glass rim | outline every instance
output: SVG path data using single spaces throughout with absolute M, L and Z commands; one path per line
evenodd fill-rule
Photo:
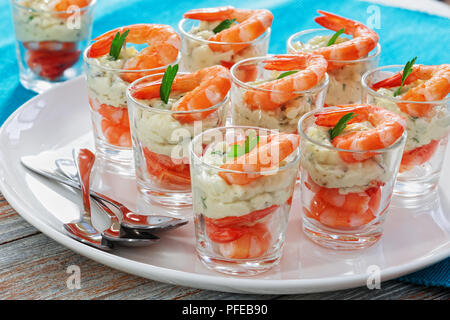
M 264 40 L 271 35 L 271 27 L 267 28 L 263 34 L 262 34 L 258 37 L 257 38 L 250 41 L 240 42 L 226 42 L 212 41 L 205 39 L 198 38 L 194 36 L 188 32 L 183 28 L 183 24 L 187 21 L 199 21 L 201 20 L 190 19 L 184 18 L 180 20 L 178 24 L 178 28 L 181 34 L 193 40 L 201 42 L 208 44 L 229 45 L 232 45 L 253 44 Z
M 308 117 L 312 116 L 317 113 L 322 112 L 325 110 L 338 110 L 341 108 L 335 107 L 328 107 L 324 109 L 313 110 L 309 112 L 304 114 L 300 119 L 297 126 L 297 131 L 300 136 L 308 141 L 313 144 L 331 150 L 339 152 L 352 153 L 358 154 L 369 153 L 385 153 L 389 151 L 393 150 L 401 146 L 401 144 L 406 142 L 407 136 L 407 130 L 405 129 L 400 137 L 391 145 L 387 147 L 379 149 L 365 150 L 351 150 L 343 149 L 323 144 L 307 136 L 305 131 L 303 130 L 302 125 Z
M 381 52 L 381 46 L 379 42 L 377 42 L 377 44 L 373 50 L 377 50 L 371 54 L 370 54 L 366 57 L 361 58 L 352 60 L 341 60 L 327 59 L 328 62 L 335 63 L 355 63 L 368 61 L 380 56 Z M 288 38 L 287 43 L 288 49 L 292 50 L 295 52 L 299 52 L 298 50 L 294 49 L 292 45 L 293 43 L 293 38 L 297 37 L 298 36 L 310 33 L 322 31 L 326 31 L 333 32 L 332 30 L 324 28 L 317 28 L 315 29 L 309 29 L 298 32 L 293 34 Z
M 271 54 L 270 55 L 255 57 L 251 57 L 240 61 L 236 63 L 231 67 L 230 71 L 233 83 L 235 83 L 247 89 L 264 92 L 285 93 L 285 91 L 279 90 L 273 90 L 261 88 L 241 81 L 234 75 L 236 70 L 237 66 L 242 65 L 247 62 L 252 62 L 254 61 L 266 59 L 275 55 Z M 315 93 L 320 91 L 327 87 L 329 83 L 329 76 L 327 72 L 325 72 L 324 76 L 320 83 L 311 88 L 307 90 L 297 91 L 292 91 L 292 93 L 297 94 L 302 94 Z M 290 54 L 277 54 L 277 56 L 288 55 L 292 55 Z
M 32 12 L 41 13 L 61 14 L 64 13 L 73 13 L 77 11 L 79 10 L 70 10 L 60 11 L 50 10 L 36 9 L 24 6 L 18 3 L 18 0 L 10 0 L 13 6 Z M 86 6 L 78 9 L 81 11 L 86 11 L 93 7 L 97 1 L 98 0 L 91 0 L 91 2 Z
M 158 70 L 164 71 L 167 67 L 172 65 L 179 64 L 181 60 L 181 52 L 179 51 L 176 59 L 171 63 L 167 64 L 167 65 L 155 68 L 149 69 L 130 70 L 118 68 L 112 68 L 100 65 L 101 64 L 95 64 L 91 62 L 93 60 L 97 58 L 91 58 L 87 56 L 87 54 L 91 47 L 93 43 L 92 43 L 84 50 L 83 55 L 83 61 L 87 64 L 91 66 L 94 66 L 103 70 L 111 72 L 124 73 L 139 73 L 143 72 L 160 71 Z
M 245 130 L 265 131 L 269 134 L 270 133 L 280 134 L 280 132 L 275 130 L 258 127 L 250 126 L 235 126 L 226 126 L 211 128 L 200 133 L 194 137 L 191 141 L 189 145 L 189 154 L 194 157 L 203 165 L 218 171 L 230 173 L 249 174 L 259 175 L 263 176 L 276 174 L 278 172 L 287 170 L 297 163 L 299 162 L 301 153 L 299 145 L 296 150 L 287 157 L 289 157 L 295 152 L 296 152 L 295 158 L 290 160 L 289 163 L 284 164 L 284 165 L 272 170 L 253 172 L 255 171 L 241 171 L 226 169 L 224 169 L 219 166 L 206 163 L 203 159 L 203 155 L 201 158 L 194 152 L 193 147 L 197 142 L 200 139 L 207 134 L 211 132 L 218 131 L 223 131 L 240 129 Z M 191 166 L 193 163 L 191 161 Z
M 163 109 L 159 109 L 148 105 L 141 102 L 137 99 L 132 96 L 132 87 L 138 83 L 148 78 L 158 76 L 162 77 L 165 73 L 156 73 L 158 74 L 153 74 L 142 77 L 136 80 L 129 84 L 126 90 L 126 94 L 127 98 L 131 100 L 132 102 L 136 104 L 141 108 L 150 110 L 154 112 L 165 114 L 199 114 L 205 112 L 213 111 L 219 108 L 228 102 L 230 94 L 230 92 L 227 93 L 224 99 L 220 102 L 208 108 L 204 109 L 189 111 L 176 111 Z M 178 72 L 177 74 L 189 74 L 189 72 Z
M 399 68 L 401 72 L 405 65 L 386 65 L 388 66 L 383 66 L 373 69 L 366 71 L 363 75 L 361 79 L 361 83 L 364 89 L 368 91 L 371 94 L 377 97 L 387 99 L 391 101 L 396 103 L 419 104 L 445 104 L 450 102 L 450 95 L 441 100 L 427 101 L 423 101 L 403 100 L 396 97 L 384 95 L 372 89 L 367 83 L 367 78 L 372 74 L 380 71 L 384 69 L 393 68 Z

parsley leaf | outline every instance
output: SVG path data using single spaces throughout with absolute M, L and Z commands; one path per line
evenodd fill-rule
M 129 29 L 124 32 L 125 33 L 120 34 L 120 32 L 117 32 L 111 44 L 110 50 L 109 54 L 112 60 L 117 60 L 120 54 L 120 52 L 122 48 L 126 38 L 130 30 Z
M 165 72 L 161 83 L 160 90 L 160 97 L 163 102 L 167 104 L 168 102 L 171 89 L 173 82 L 178 70 L 178 64 L 177 64 L 173 66 L 168 66 L 168 67 Z
M 333 45 L 336 41 L 339 36 L 343 33 L 344 33 L 345 29 L 343 28 L 339 30 L 329 39 L 327 46 Z
M 277 78 L 277 79 L 281 79 L 287 76 L 294 74 L 298 72 L 297 70 L 293 70 L 291 71 L 287 71 L 280 74 Z
M 410 75 L 412 71 L 412 67 L 417 59 L 417 55 L 416 57 L 406 63 L 402 73 L 402 79 L 400 87 L 394 92 L 393 96 L 395 97 L 399 95 L 406 79 Z
M 345 128 L 350 120 L 357 116 L 357 114 L 355 114 L 352 112 L 348 113 L 341 117 L 341 118 L 338 122 L 335 127 L 329 130 L 331 140 L 332 140 L 337 136 L 342 133 L 342 132 Z
M 259 141 L 260 136 L 256 135 L 256 137 L 253 131 L 251 134 L 249 134 L 244 142 L 244 145 L 236 144 L 232 145 L 230 149 L 227 154 L 227 157 L 237 158 L 238 157 L 248 153 L 256 147 Z
M 213 29 L 213 32 L 216 34 L 226 29 L 230 28 L 232 24 L 236 22 L 236 19 L 225 19 L 218 25 Z

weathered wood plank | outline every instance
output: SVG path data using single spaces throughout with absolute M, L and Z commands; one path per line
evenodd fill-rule
M 39 233 L 39 231 L 37 230 L 18 215 L 5 199 L 0 192 L 0 245 L 14 240 L 22 238 Z

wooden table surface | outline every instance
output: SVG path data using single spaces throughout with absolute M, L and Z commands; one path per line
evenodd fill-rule
M 324 293 L 289 295 L 248 295 L 209 291 L 167 284 L 142 278 L 115 270 L 77 254 L 44 235 L 20 217 L 0 193 L 0 299 L 157 299 L 298 299 L 450 299 L 450 290 L 445 288 L 420 286 L 394 280 L 383 282 L 380 290 L 370 290 L 365 287 Z M 78 265 L 81 270 L 81 289 L 69 289 L 66 284 L 67 278 L 71 275 L 65 272 L 70 265 Z

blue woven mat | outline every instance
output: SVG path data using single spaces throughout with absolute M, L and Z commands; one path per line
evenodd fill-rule
M 408 10 L 377 5 L 370 3 L 351 0 L 332 1 L 320 0 L 269 0 L 257 1 L 251 0 L 244 3 L 247 8 L 268 8 L 274 13 L 274 21 L 269 53 L 284 53 L 286 49 L 286 40 L 292 33 L 306 29 L 318 27 L 312 19 L 317 15 L 316 10 L 321 9 L 332 12 L 367 23 L 375 12 L 379 10 L 380 15 L 379 24 L 376 29 L 380 36 L 380 42 L 382 49 L 380 65 L 401 64 L 418 55 L 418 63 L 429 64 L 450 63 L 450 20 L 445 18 Z M 120 0 L 98 0 L 93 31 L 94 36 L 118 26 L 136 23 L 158 23 L 169 24 L 175 28 L 183 13 L 192 8 L 197 8 L 224 5 L 242 6 L 244 2 L 234 0 L 222 1 L 208 1 L 204 0 L 190 1 Z M 23 88 L 19 83 L 18 68 L 15 53 L 14 36 L 9 1 L 3 0 L 0 4 L 0 30 L 11 31 L 0 38 L 0 49 L 2 60 L 0 66 L 0 126 L 11 113 L 36 94 Z M 450 258 L 440 263 L 415 273 L 400 278 L 400 280 L 431 286 L 443 286 L 450 287 Z

